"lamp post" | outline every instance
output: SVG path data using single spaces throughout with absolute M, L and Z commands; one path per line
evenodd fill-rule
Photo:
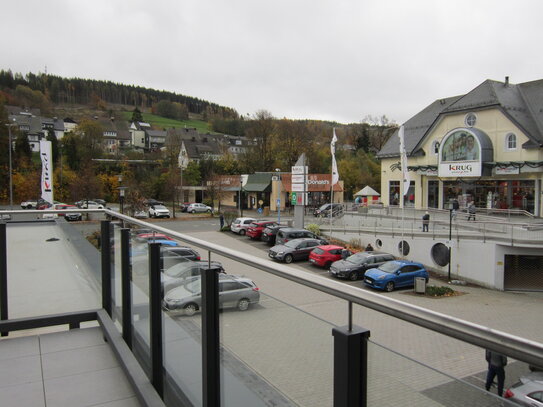
M 14 122 L 13 124 L 7 123 L 9 124 L 4 124 L 8 127 L 9 149 L 9 187 L 10 205 L 10 209 L 13 209 L 13 193 L 12 172 L 12 140 L 11 127 L 16 125 Z
M 123 175 L 121 174 L 117 175 L 119 186 L 117 189 L 119 190 L 119 195 L 120 213 L 123 214 L 124 214 L 124 202 L 125 190 L 128 188 L 122 186 Z
M 275 171 L 276 171 L 278 175 L 279 187 L 279 192 L 277 200 L 278 221 L 278 224 L 280 224 L 281 214 L 280 216 L 281 206 L 281 176 L 280 171 L 282 171 L 278 168 L 276 168 Z
M 242 175 L 240 175 L 240 184 L 238 200 L 239 204 L 240 212 L 240 217 L 243 217 L 242 198 L 241 197 L 242 193 L 242 189 L 243 179 Z
M 450 214 L 449 219 L 449 237 L 448 264 L 448 280 L 450 283 L 451 279 L 451 250 L 452 230 L 452 218 L 453 210 L 451 207 L 449 210 Z

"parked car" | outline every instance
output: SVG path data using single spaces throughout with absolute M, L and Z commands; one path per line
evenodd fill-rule
M 148 206 L 159 205 L 163 205 L 163 202 L 161 201 L 156 200 L 156 199 L 151 198 L 144 201 L 144 205 Z
M 170 212 L 168 208 L 167 209 L 164 205 L 160 205 L 156 204 L 158 205 L 151 205 L 148 212 L 150 218 L 160 218 L 164 217 L 166 218 L 170 218 Z
M 253 281 L 247 278 L 230 275 L 219 275 L 219 308 L 236 308 L 242 311 L 247 310 L 251 304 L 258 304 L 260 297 L 259 288 Z M 163 302 L 163 308 L 168 311 L 177 312 L 182 312 L 186 315 L 192 315 L 200 309 L 202 305 L 201 288 L 201 278 L 192 278 L 184 284 L 166 293 Z
M 242 218 L 237 218 L 231 223 L 230 227 L 231 231 L 240 235 L 245 235 L 247 230 L 250 226 L 256 219 L 248 217 L 240 217 Z
M 22 202 L 21 203 L 21 208 L 26 209 L 36 209 L 38 206 L 38 202 L 39 201 L 30 199 L 30 200 Z
M 304 229 L 290 228 L 282 228 L 278 230 L 276 237 L 276 244 L 283 244 L 289 241 L 295 239 L 304 238 L 308 238 L 319 239 L 322 243 L 320 244 L 329 244 L 326 240 L 313 233 L 309 231 Z
M 282 261 L 288 264 L 295 260 L 307 260 L 311 251 L 318 246 L 323 244 L 322 240 L 310 238 L 302 238 L 298 239 L 294 239 L 282 244 L 277 245 L 268 250 L 269 257 L 279 261 Z
M 339 203 L 328 203 L 323 205 L 316 209 L 313 213 L 315 217 L 329 217 L 331 213 L 333 215 L 331 216 L 336 216 L 342 213 L 343 211 L 343 205 Z
M 194 261 L 201 261 L 201 256 L 197 251 L 189 247 L 179 246 L 171 246 L 166 242 L 174 242 L 176 241 L 160 240 L 157 242 L 161 243 L 160 250 L 160 260 L 161 258 L 160 270 L 162 271 L 180 263 Z M 131 262 L 133 271 L 139 274 L 143 274 L 147 273 L 149 265 L 147 245 L 132 251 L 132 260 Z
M 93 201 L 100 205 L 106 206 L 106 201 L 102 199 L 96 199 L 96 198 L 91 201 Z
M 68 221 L 81 221 L 82 219 L 82 214 L 79 212 L 72 213 L 62 212 L 57 213 L 59 214 L 57 215 L 62 216 Z M 54 207 L 55 210 L 74 210 L 78 208 L 74 205 L 62 204 L 55 204 Z
M 247 227 L 246 235 L 252 239 L 259 240 L 260 240 L 263 232 L 266 227 L 274 226 L 278 223 L 274 221 L 255 221 L 250 224 L 248 228 Z
M 82 209 L 104 209 L 104 205 L 103 205 L 91 200 L 83 200 L 81 201 L 76 202 L 76 203 L 77 206 Z
M 163 292 L 165 293 L 174 288 L 182 284 L 189 278 L 194 277 L 201 277 L 201 271 L 209 268 L 210 267 L 219 269 L 219 273 L 226 273 L 221 263 L 216 261 L 189 261 L 187 262 L 181 262 L 165 269 L 161 276 L 162 286 Z
M 328 268 L 336 261 L 342 259 L 342 251 L 345 249 L 341 246 L 335 245 L 322 245 L 315 248 L 310 252 L 309 257 L 309 261 L 314 265 L 322 267 Z
M 181 212 L 187 212 L 187 208 L 188 208 L 190 204 L 191 206 L 191 202 L 180 203 L 180 208 Z
M 366 271 L 364 275 L 364 283 L 371 287 L 390 292 L 399 287 L 414 286 L 416 277 L 422 277 L 429 281 L 429 274 L 421 263 L 412 262 L 404 260 L 395 260 L 386 262 L 377 268 L 372 268 Z
M 211 213 L 213 212 L 213 208 L 202 203 L 192 203 L 190 204 L 189 204 L 186 210 L 187 213 L 193 213 L 191 214 L 198 213 Z
M 543 372 L 539 371 L 535 371 L 520 377 L 518 382 L 514 384 L 504 393 L 504 397 L 522 406 L 535 407 L 543 407 Z
M 277 225 L 275 226 L 269 226 L 264 229 L 262 233 L 261 240 L 266 242 L 267 244 L 271 246 L 275 245 L 276 241 L 276 236 L 279 229 L 289 227 L 285 225 Z
M 134 218 L 139 219 L 144 219 L 148 218 L 148 214 L 146 211 L 142 210 L 137 210 L 139 211 L 134 211 L 133 216 Z
M 167 235 L 160 233 L 141 233 L 137 235 L 136 234 L 135 241 L 141 243 L 146 243 L 151 241 L 162 240 L 173 240 L 172 238 Z
M 359 252 L 350 256 L 346 259 L 342 259 L 335 262 L 331 265 L 329 272 L 335 277 L 342 278 L 346 278 L 353 281 L 363 277 L 365 273 L 368 269 L 378 267 L 384 263 L 396 259 L 392 254 L 376 252 Z

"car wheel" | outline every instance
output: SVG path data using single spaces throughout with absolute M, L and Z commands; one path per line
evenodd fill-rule
M 197 212 L 194 210 L 192 210 L 191 213 L 194 214 Z
M 248 299 L 244 298 L 242 299 L 240 299 L 238 303 L 238 309 L 241 311 L 245 311 L 249 308 L 250 302 Z
M 28 205 L 27 204 L 26 209 L 32 209 L 32 205 Z
M 207 210 L 207 213 L 211 214 L 213 212 L 211 210 Z
M 388 292 L 392 292 L 394 290 L 395 286 L 393 282 L 388 282 L 385 287 L 385 290 Z
M 293 260 L 293 256 L 291 254 L 287 254 L 284 258 L 285 263 L 289 264 L 292 263 Z
M 358 273 L 354 272 L 351 272 L 348 276 L 349 280 L 354 281 L 358 280 Z
M 190 316 L 194 315 L 198 309 L 197 305 L 193 303 L 189 303 L 191 304 L 187 304 L 184 308 L 184 311 L 185 315 Z
M 246 234 L 246 230 L 245 229 L 241 229 L 239 232 L 240 235 L 243 236 Z

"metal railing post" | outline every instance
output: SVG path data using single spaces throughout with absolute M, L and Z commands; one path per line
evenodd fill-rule
M 370 330 L 355 326 L 349 329 L 349 326 L 332 328 L 332 334 L 334 337 L 334 364 L 333 407 L 367 407 L 367 377 L 368 373 L 367 346 Z
M 0 320 L 4 321 L 8 319 L 8 298 L 7 275 L 7 240 L 6 223 L 2 222 L 0 225 Z M 1 336 L 8 336 L 8 332 L 1 332 Z
M 202 270 L 202 354 L 203 407 L 220 407 L 220 355 L 219 302 L 219 276 L 218 269 L 209 267 L 207 270 Z
M 111 280 L 112 276 L 111 267 L 111 249 L 110 220 L 101 220 L 101 236 L 100 240 L 101 256 L 101 267 L 102 301 L 102 308 L 107 312 L 110 317 L 112 317 L 112 285 Z
M 132 301 L 131 284 L 130 253 L 130 229 L 124 227 L 121 231 L 121 271 L 122 309 L 122 335 L 129 349 L 132 349 Z
M 150 296 L 149 300 L 150 312 L 150 346 L 151 368 L 151 381 L 155 389 L 161 398 L 163 398 L 163 342 L 162 319 L 162 310 L 161 312 L 162 300 L 161 273 L 160 268 L 160 243 L 149 243 L 149 284 Z

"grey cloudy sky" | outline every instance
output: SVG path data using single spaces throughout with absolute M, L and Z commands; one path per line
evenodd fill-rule
M 384 115 L 398 123 L 403 122 L 436 99 L 466 93 L 487 79 L 503 80 L 507 75 L 514 84 L 543 78 L 543 55 L 541 51 L 543 2 L 536 0 L 505 1 L 501 0 L 275 0 L 271 1 L 249 0 L 91 0 L 28 0 L 3 2 L 0 29 L 1 68 L 23 73 L 47 71 L 56 75 L 114 81 L 176 92 L 232 107 L 245 116 L 264 108 L 277 117 L 333 120 L 344 123 L 358 122 L 367 115 Z

